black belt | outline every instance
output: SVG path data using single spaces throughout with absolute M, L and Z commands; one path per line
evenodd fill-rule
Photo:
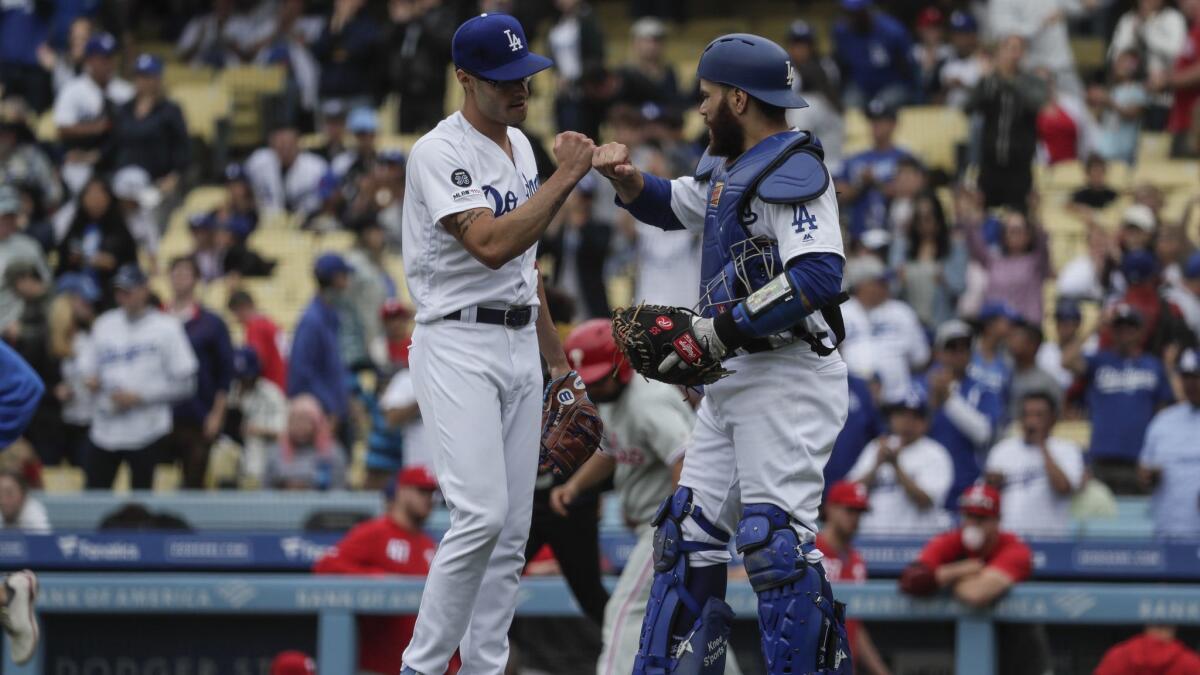
M 506 309 L 500 309 L 484 307 L 477 307 L 475 311 L 475 322 L 505 326 L 509 328 L 520 328 L 529 324 L 533 318 L 533 307 L 528 305 L 522 306 L 511 306 Z M 443 320 L 462 321 L 462 309 L 443 316 Z

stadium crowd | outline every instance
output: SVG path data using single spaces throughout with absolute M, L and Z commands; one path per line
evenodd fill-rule
M 636 2 L 628 35 L 612 36 L 588 1 L 235 0 L 105 3 L 12 0 L 0 10 L 0 335 L 38 372 L 48 390 L 25 440 L 3 453 L 0 494 L 2 525 L 43 532 L 51 526 L 29 488 L 42 486 L 43 467 L 78 466 L 89 489 L 110 489 L 123 463 L 135 488 L 151 488 L 158 464 L 177 464 L 182 488 L 386 489 L 398 516 L 371 526 L 418 531 L 430 457 L 407 364 L 411 313 L 398 269 L 405 153 L 381 141 L 384 128 L 412 136 L 445 117 L 451 35 L 461 20 L 479 11 L 513 11 L 554 58 L 557 69 L 532 84 L 547 100 L 548 127 L 625 143 L 640 169 L 663 176 L 691 174 L 707 140 L 694 132 L 695 82 L 668 54 L 686 19 L 672 3 Z M 1175 200 L 1157 180 L 1122 181 L 1146 163 L 1200 158 L 1200 0 L 905 0 L 824 2 L 820 21 L 782 2 L 776 39 L 787 48 L 806 107 L 788 120 L 819 135 L 838 192 L 846 250 L 843 357 L 850 367 L 851 414 L 825 469 L 830 504 L 840 510 L 828 552 L 847 578 L 861 578 L 847 547 L 858 529 L 867 534 L 936 535 L 905 585 L 914 594 L 951 586 L 963 601 L 982 605 L 1031 572 L 1023 536 L 1070 536 L 1078 519 L 1113 509 L 1113 495 L 1150 495 L 1156 536 L 1200 537 L 1200 255 L 1193 197 Z M 616 207 L 609 182 L 585 178 L 571 196 L 540 248 L 552 313 L 564 330 L 631 300 L 686 306 L 697 304 L 701 241 L 689 233 L 656 231 Z M 283 71 L 283 85 L 261 112 L 261 136 L 218 172 L 202 168 L 211 150 L 197 142 L 165 76 L 172 67 L 212 72 L 249 66 Z M 278 275 L 284 252 L 260 249 L 260 231 L 280 221 L 304 236 L 349 232 L 354 243 L 304 261 L 316 291 L 298 316 L 285 316 L 248 282 Z M 948 163 L 904 146 L 903 117 L 935 107 L 966 120 L 962 142 L 945 138 Z M 356 547 L 358 532 L 318 572 L 411 570 L 424 554 Z M 596 519 L 595 501 L 580 500 L 572 516 L 546 480 L 538 518 Z M 1083 35 L 1108 45 L 1096 64 L 1080 69 L 1071 40 Z M 191 209 L 190 191 L 216 184 L 222 193 L 211 208 Z M 187 254 L 165 257 L 159 248 L 186 227 Z M 203 288 L 224 287 L 223 305 L 205 305 Z M 553 169 L 540 139 L 530 131 L 543 173 Z

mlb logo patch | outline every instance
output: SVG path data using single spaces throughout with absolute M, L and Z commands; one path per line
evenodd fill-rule
M 709 206 L 713 208 L 717 207 L 719 203 L 720 197 L 723 191 L 724 183 L 722 180 L 714 184 L 710 192 Z

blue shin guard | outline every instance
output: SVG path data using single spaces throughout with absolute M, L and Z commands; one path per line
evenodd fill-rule
M 844 606 L 834 601 L 831 589 L 818 558 L 808 559 L 815 547 L 812 543 L 804 543 L 793 527 L 787 512 L 772 504 L 746 504 L 736 537 L 737 549 L 743 556 L 750 583 L 758 596 L 762 650 L 769 675 L 848 675 L 853 672 L 845 629 Z
M 688 553 L 706 550 L 723 550 L 730 536 L 716 528 L 693 503 L 690 488 L 680 487 L 660 507 L 652 522 L 656 528 L 654 540 L 654 559 L 655 575 L 643 623 L 633 675 L 719 675 L 723 673 L 728 637 L 732 626 L 733 612 L 724 601 L 727 573 L 726 565 L 695 567 L 688 566 Z M 691 542 L 683 540 L 683 520 L 690 517 L 703 530 L 722 543 Z

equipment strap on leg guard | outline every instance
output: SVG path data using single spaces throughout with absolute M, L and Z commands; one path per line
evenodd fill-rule
M 802 538 L 793 527 L 791 517 L 777 505 L 761 504 L 746 504 L 737 534 L 736 545 L 743 558 L 749 580 L 759 599 L 759 623 L 763 653 L 769 675 L 799 675 L 803 674 L 848 675 L 853 672 L 845 630 L 844 613 L 835 603 L 815 546 L 809 538 Z
M 724 601 L 727 571 L 721 564 L 694 569 L 688 565 L 688 553 L 709 550 L 723 550 L 730 537 L 714 525 L 692 501 L 692 489 L 680 486 L 661 506 L 651 522 L 656 528 L 654 539 L 654 563 L 655 575 L 642 627 L 638 652 L 633 671 L 634 675 L 719 675 L 724 672 L 725 653 L 734 613 Z M 689 518 L 720 543 L 685 541 L 683 537 L 683 518 Z

